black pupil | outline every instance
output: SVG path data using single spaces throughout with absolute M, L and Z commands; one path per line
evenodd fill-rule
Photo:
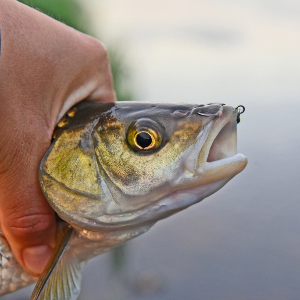
M 146 148 L 151 145 L 152 141 L 152 137 L 147 133 L 146 132 L 143 132 L 139 133 L 136 137 L 136 141 L 138 145 L 142 148 Z

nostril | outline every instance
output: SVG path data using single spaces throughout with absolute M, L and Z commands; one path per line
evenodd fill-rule
M 193 110 L 192 113 L 195 114 L 202 116 L 209 117 L 218 117 L 221 112 L 222 114 L 223 108 L 223 106 L 219 104 L 214 104 L 212 105 L 206 105 L 202 107 L 198 107 Z
M 216 114 L 209 114 L 198 112 L 198 115 L 206 117 L 217 117 L 220 115 Z

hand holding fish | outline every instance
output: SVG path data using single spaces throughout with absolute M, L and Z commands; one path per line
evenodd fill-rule
M 0 145 L 0 218 L 2 230 L 13 251 L 18 262 L 30 273 L 34 275 L 40 275 L 50 257 L 55 244 L 55 238 L 57 233 L 55 215 L 45 198 L 41 190 L 37 172 L 40 159 L 50 145 L 54 128 L 57 122 L 72 105 L 86 98 L 106 102 L 113 102 L 115 98 L 109 64 L 105 48 L 100 42 L 48 17 L 43 14 L 16 1 L 10 0 L 1 0 L 0 5 L 1 49 L 0 76 Z
M 207 104 L 164 104 L 129 102 L 114 102 L 115 98 L 107 55 L 103 46 L 99 42 L 15 1 L 0 0 L 0 21 L 2 40 L 2 47 L 0 67 L 0 222 L 4 234 L 0 235 L 0 295 L 8 293 L 34 282 L 34 278 L 22 269 L 34 275 L 41 275 L 32 296 L 32 300 L 76 299 L 80 292 L 81 270 L 87 260 L 144 233 L 158 221 L 189 207 L 214 193 L 245 168 L 247 161 L 245 156 L 237 153 L 236 136 L 236 126 L 242 111 L 220 103 Z M 57 230 L 53 208 L 64 221 L 64 227 Z M 85 101 L 73 106 L 84 99 L 99 101 Z

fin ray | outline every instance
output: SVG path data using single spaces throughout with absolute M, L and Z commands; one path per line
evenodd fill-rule
M 81 271 L 84 263 L 78 261 L 72 250 L 68 248 L 69 243 L 73 234 L 74 229 L 70 226 L 69 226 L 62 229 L 59 235 L 57 245 L 51 258 L 35 288 L 31 297 L 31 300 L 55 300 L 59 299 L 70 300 L 76 300 L 80 292 L 81 276 Z

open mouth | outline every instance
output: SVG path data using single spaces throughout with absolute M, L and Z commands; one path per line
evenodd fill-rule
M 210 116 L 211 120 L 205 127 L 199 135 L 195 144 L 185 164 L 186 169 L 188 170 L 185 179 L 193 177 L 194 180 L 190 181 L 190 185 L 199 185 L 218 181 L 226 178 L 230 179 L 236 175 L 244 169 L 247 163 L 247 160 L 245 156 L 241 154 L 237 154 L 237 112 L 234 108 L 227 106 L 222 106 L 219 112 L 214 115 Z
M 237 138 L 236 123 L 235 119 L 230 121 L 221 129 L 221 130 L 217 135 L 210 148 L 209 151 L 206 162 L 211 162 L 219 160 L 230 157 L 236 154 L 237 152 Z

